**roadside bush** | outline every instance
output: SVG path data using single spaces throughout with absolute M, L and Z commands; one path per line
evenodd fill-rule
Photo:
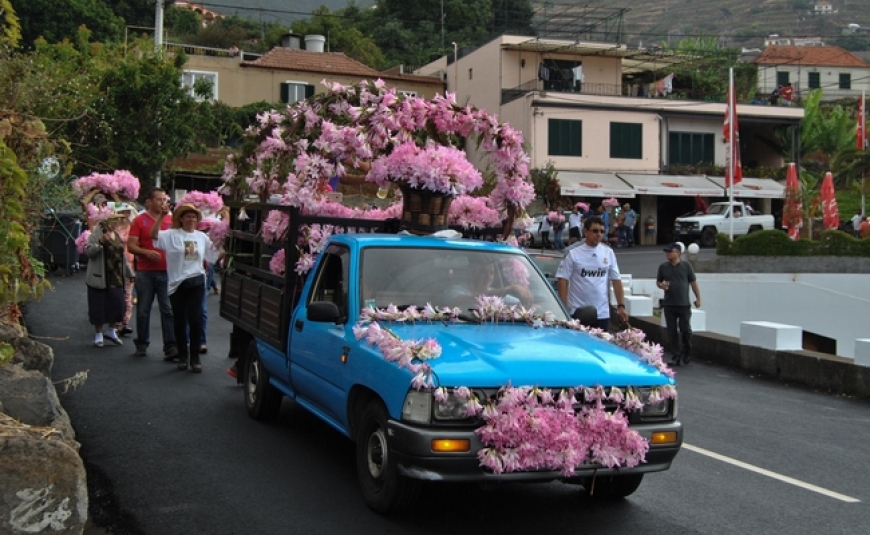
M 766 230 L 754 232 L 748 235 L 737 237 L 734 241 L 730 240 L 727 234 L 721 233 L 717 234 L 717 242 L 716 251 L 718 255 L 729 256 L 849 256 L 855 257 L 870 256 L 870 238 L 862 239 L 857 239 L 844 232 L 837 230 L 827 230 L 822 233 L 818 240 L 799 239 L 795 241 L 791 240 L 786 233 L 779 230 Z

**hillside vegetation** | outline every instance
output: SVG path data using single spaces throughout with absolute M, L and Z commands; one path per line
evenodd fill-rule
M 624 19 L 625 41 L 631 45 L 661 43 L 669 40 L 673 46 L 684 36 L 713 36 L 726 38 L 725 44 L 734 47 L 763 47 L 764 37 L 775 33 L 785 37 L 822 37 L 827 44 L 838 44 L 842 39 L 842 29 L 852 22 L 870 28 L 870 0 L 833 0 L 833 7 L 838 12 L 828 15 L 813 15 L 814 2 L 803 0 L 659 0 L 655 2 L 642 2 L 603 0 L 586 0 L 579 2 L 560 1 L 553 2 L 532 1 L 540 19 L 559 14 L 576 14 L 579 25 L 585 12 L 588 21 L 609 14 L 614 8 L 623 7 L 628 9 Z M 308 13 L 323 4 L 332 10 L 347 7 L 347 0 L 299 0 L 291 4 L 283 0 L 235 0 L 230 8 L 212 5 L 213 9 L 248 18 L 270 20 L 290 21 L 305 17 L 297 13 Z M 373 5 L 374 0 L 357 0 L 356 5 L 362 7 Z M 437 20 L 439 14 L 433 13 L 432 19 Z

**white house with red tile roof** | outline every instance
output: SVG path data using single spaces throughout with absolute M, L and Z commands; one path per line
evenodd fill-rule
M 758 66 L 758 91 L 762 94 L 770 94 L 775 88 L 791 83 L 795 91 L 796 98 L 804 97 L 809 90 L 822 89 L 824 100 L 852 97 L 859 97 L 862 91 L 870 90 L 870 64 L 848 51 L 838 46 L 799 47 L 793 46 L 769 46 L 752 61 Z

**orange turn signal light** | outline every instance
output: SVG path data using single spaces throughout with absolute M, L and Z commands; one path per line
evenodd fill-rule
M 431 447 L 433 452 L 443 452 L 447 453 L 458 452 L 470 452 L 470 440 L 466 439 L 433 439 L 431 442 Z
M 656 432 L 652 433 L 650 441 L 651 445 L 673 444 L 677 442 L 677 432 L 673 431 L 667 431 L 665 432 Z

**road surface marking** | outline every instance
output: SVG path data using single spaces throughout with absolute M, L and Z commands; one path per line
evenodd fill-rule
M 859 499 L 845 495 L 814 485 L 783 475 L 732 458 L 695 446 L 689 444 L 683 443 L 682 447 L 689 450 L 735 466 L 791 484 L 835 499 L 849 503 L 860 503 Z

